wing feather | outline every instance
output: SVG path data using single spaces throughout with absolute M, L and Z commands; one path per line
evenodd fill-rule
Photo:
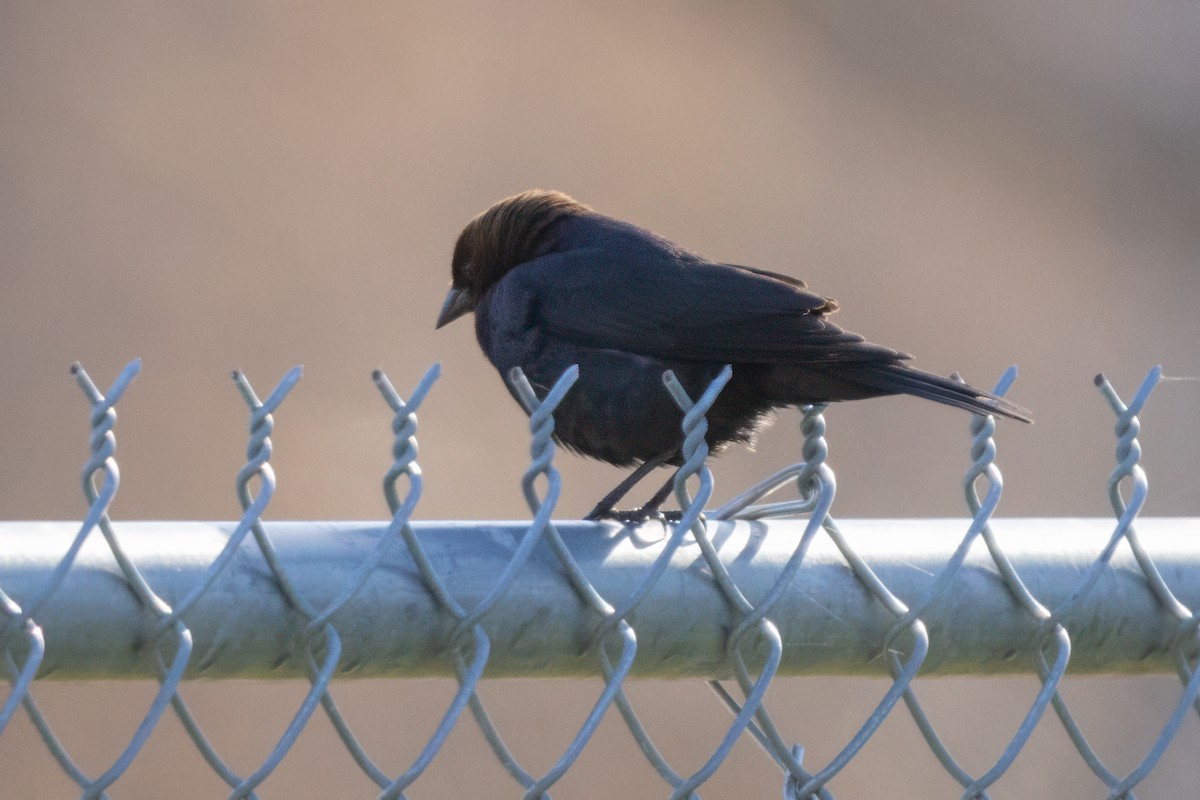
M 552 253 L 514 268 L 501 281 L 531 300 L 531 315 L 547 334 L 581 345 L 621 350 L 656 357 L 736 363 L 821 363 L 898 361 L 909 357 L 894 350 L 865 342 L 861 336 L 844 331 L 826 318 L 838 308 L 832 300 L 805 290 L 803 282 L 763 270 L 710 262 L 685 254 L 638 248 L 633 252 L 594 247 Z

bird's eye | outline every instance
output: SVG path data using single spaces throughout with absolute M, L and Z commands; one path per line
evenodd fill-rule
M 473 266 L 469 262 L 455 263 L 452 269 L 452 284 L 455 286 L 464 286 L 474 281 L 475 273 Z

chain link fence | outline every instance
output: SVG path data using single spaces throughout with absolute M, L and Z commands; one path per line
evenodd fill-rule
M 513 783 L 494 795 L 544 799 L 575 764 L 606 715 L 614 711 L 661 782 L 641 795 L 695 799 L 741 739 L 752 739 L 778 768 L 784 798 L 833 798 L 837 777 L 901 704 L 963 798 L 988 798 L 1050 711 L 1110 798 L 1128 798 L 1156 765 L 1188 716 L 1200 713 L 1198 655 L 1200 592 L 1200 519 L 1139 519 L 1148 485 L 1140 460 L 1138 415 L 1162 373 L 1154 368 L 1127 404 L 1102 377 L 1096 383 L 1116 416 L 1117 462 L 1107 483 L 1115 520 L 992 520 L 1002 491 L 991 417 L 971 418 L 971 464 L 962 483 L 970 520 L 838 522 L 830 514 L 836 490 L 820 406 L 804 410 L 802 459 L 718 508 L 705 510 L 712 491 L 703 417 L 730 376 L 727 369 L 699 398 L 690 398 L 668 372 L 663 383 L 683 411 L 684 460 L 673 485 L 681 517 L 633 526 L 552 520 L 561 482 L 554 465 L 553 411 L 577 377 L 571 369 L 541 398 L 518 371 L 508 378 L 529 415 L 531 460 L 520 482 L 532 519 L 522 523 L 414 523 L 422 488 L 415 436 L 418 410 L 439 375 L 435 364 L 405 400 L 380 371 L 374 381 L 393 412 L 393 462 L 384 480 L 389 523 L 265 523 L 275 483 L 270 461 L 273 414 L 301 376 L 294 368 L 262 401 L 242 374 L 232 376 L 250 411 L 247 459 L 236 480 L 243 516 L 232 523 L 114 523 L 107 513 L 119 486 L 114 433 L 115 407 L 141 367 L 135 360 L 102 393 L 78 364 L 72 370 L 91 407 L 91 456 L 81 474 L 89 509 L 81 523 L 0 523 L 0 643 L 10 690 L 0 698 L 0 748 L 13 717 L 25 713 L 59 767 L 87 798 L 104 797 L 142 752 L 169 709 L 232 798 L 253 798 L 320 709 L 381 798 L 400 798 L 422 779 L 456 726 L 475 724 Z M 1177 672 L 1182 688 L 1156 739 L 1132 770 L 1113 770 L 1092 748 L 1060 692 L 1068 667 L 1074 672 Z M 923 674 L 1035 673 L 1041 686 L 999 757 L 983 771 L 957 762 L 919 702 L 913 679 Z M 386 771 L 356 738 L 333 697 L 336 676 L 452 675 L 458 687 L 418 756 L 399 773 Z M 158 690 L 119 756 L 98 775 L 80 769 L 35 700 L 35 678 L 156 677 Z M 184 698 L 184 681 L 194 677 L 283 677 L 304 675 L 309 687 L 270 753 L 253 770 L 238 772 L 210 742 Z M 484 705 L 485 676 L 597 675 L 602 679 L 590 710 L 550 768 L 534 771 L 515 756 Z M 886 675 L 891 685 L 835 756 L 822 765 L 805 764 L 804 742 L 792 742 L 763 699 L 776 676 L 800 674 Z M 695 771 L 683 772 L 662 755 L 625 691 L 637 676 L 704 677 L 732 716 L 719 741 Z M 1003 395 L 1016 375 L 1010 369 L 995 390 Z M 795 498 L 773 499 L 785 487 Z

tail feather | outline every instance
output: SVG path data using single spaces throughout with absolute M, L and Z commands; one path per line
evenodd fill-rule
M 956 380 L 895 363 L 884 363 L 876 365 L 863 365 L 854 377 L 863 384 L 888 393 L 903 393 L 931 400 L 977 413 L 995 414 L 1028 423 L 1033 423 L 1032 411 L 1006 399 Z

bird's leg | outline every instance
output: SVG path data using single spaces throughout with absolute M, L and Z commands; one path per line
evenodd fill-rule
M 670 495 L 674 487 L 676 473 L 673 473 L 667 480 L 665 484 L 653 495 L 651 499 L 637 511 L 644 513 L 647 517 L 658 512 L 660 507 Z M 677 521 L 682 515 L 682 511 L 673 511 L 664 513 L 668 520 Z
M 614 507 L 628 492 L 634 486 L 653 470 L 664 463 L 676 453 L 676 448 L 661 453 L 644 462 L 603 498 L 584 519 L 593 521 L 616 515 L 622 519 L 629 514 L 620 514 L 613 511 Z M 633 512 L 636 516 L 643 511 L 648 511 L 643 520 L 655 512 L 669 494 L 671 484 L 670 480 L 667 485 L 660 489 L 646 506 Z

